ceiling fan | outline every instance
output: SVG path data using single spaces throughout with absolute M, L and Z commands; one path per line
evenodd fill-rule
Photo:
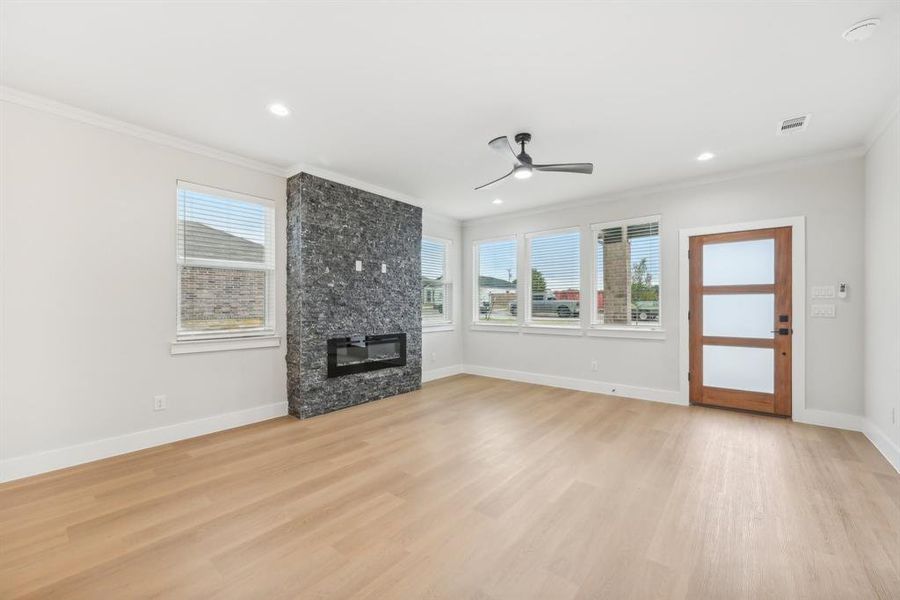
M 534 171 L 542 171 L 572 173 L 591 174 L 593 170 L 593 163 L 533 164 L 532 159 L 525 151 L 525 144 L 531 141 L 531 133 L 519 133 L 515 135 L 515 142 L 521 146 L 521 152 L 517 155 L 506 136 L 497 137 L 488 142 L 489 147 L 502 154 L 507 158 L 511 156 L 514 160 L 513 169 L 505 175 L 495 180 L 475 188 L 475 190 L 486 189 L 502 181 L 510 176 L 520 179 L 526 179 L 532 176 Z

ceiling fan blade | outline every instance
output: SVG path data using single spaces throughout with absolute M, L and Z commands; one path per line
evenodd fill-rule
M 506 136 L 500 136 L 489 141 L 488 144 L 492 149 L 505 156 L 511 156 L 516 163 L 521 162 L 510 144 Z
M 538 164 L 533 165 L 534 169 L 539 171 L 590 174 L 593 172 L 593 163 L 563 163 L 561 164 L 546 164 L 542 165 Z
M 511 170 L 510 172 L 503 176 L 490 182 L 475 188 L 475 190 L 480 190 L 488 188 L 500 182 L 508 177 L 513 174 L 514 170 Z

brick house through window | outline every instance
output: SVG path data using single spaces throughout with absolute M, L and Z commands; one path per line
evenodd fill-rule
M 273 262 L 270 249 L 272 209 L 262 204 L 215 196 L 179 186 L 178 240 L 179 244 L 179 275 L 178 330 L 180 337 L 233 332 L 245 333 L 270 329 L 271 283 Z

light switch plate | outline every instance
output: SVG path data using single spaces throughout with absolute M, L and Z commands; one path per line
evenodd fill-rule
M 813 286 L 811 294 L 812 298 L 835 298 L 835 286 Z
M 820 304 L 816 305 L 811 305 L 811 317 L 816 318 L 835 318 L 836 314 L 835 309 L 835 305 L 831 304 Z
M 355 269 L 356 271 L 361 272 L 362 270 L 362 261 L 360 260 L 356 260 L 355 263 Z
M 387 273 L 387 267 L 386 263 L 382 263 L 381 266 L 381 272 L 383 273 Z

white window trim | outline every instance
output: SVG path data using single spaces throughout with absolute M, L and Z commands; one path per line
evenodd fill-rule
M 453 240 L 437 236 L 427 235 L 422 235 L 422 241 L 426 240 L 443 244 L 445 249 L 444 258 L 443 272 L 445 291 L 445 304 L 449 304 L 449 312 L 444 312 L 446 319 L 438 321 L 428 321 L 422 320 L 422 333 L 432 332 L 449 331 L 455 330 L 453 292 L 454 284 L 451 269 L 450 257 L 453 245 Z M 447 294 L 447 286 L 449 286 L 449 294 Z
M 524 291 L 523 298 L 525 306 L 525 311 L 519 310 L 520 318 L 520 323 L 524 331 L 536 333 L 547 333 L 542 330 L 556 331 L 560 330 L 577 331 L 581 334 L 582 328 L 582 318 L 578 319 L 569 324 L 564 323 L 558 324 L 534 323 L 531 315 L 532 303 L 531 259 L 530 261 L 532 238 L 577 232 L 579 236 L 579 279 L 582 279 L 581 274 L 583 262 L 582 241 L 583 233 L 580 226 L 571 226 L 560 228 L 525 233 L 524 255 L 519 267 L 520 273 L 525 273 L 525 276 L 519 276 L 519 282 L 524 281 Z M 583 282 L 579 281 L 579 290 L 583 290 Z
M 647 216 L 607 222 L 594 223 L 590 225 L 591 237 L 590 290 L 591 304 L 588 335 L 598 337 L 637 338 L 650 339 L 665 339 L 666 330 L 663 326 L 662 249 L 661 239 L 662 233 L 661 214 Z M 656 222 L 660 230 L 660 250 L 659 315 L 657 325 L 607 325 L 597 321 L 597 263 L 598 257 L 596 239 L 597 233 L 604 229 L 631 225 L 651 223 Z
M 472 329 L 487 331 L 506 330 L 516 331 L 522 323 L 522 312 L 518 310 L 517 321 L 508 323 L 487 322 L 479 319 L 480 313 L 479 297 L 480 285 L 480 260 L 479 249 L 481 244 L 506 241 L 514 241 L 517 259 L 517 302 L 522 283 L 520 275 L 521 268 L 519 236 L 515 234 L 477 240 L 472 241 L 472 271 L 473 275 L 472 280 Z
M 521 332 L 525 334 L 553 335 L 576 336 L 583 336 L 585 332 L 580 324 L 572 325 L 535 324 L 525 323 L 521 328 Z
M 262 336 L 258 335 L 241 338 L 206 339 L 188 340 L 177 340 L 171 343 L 170 348 L 171 355 L 250 349 L 276 347 L 281 347 L 280 335 L 268 335 Z
M 178 202 L 178 190 L 189 190 L 204 194 L 259 204 L 268 208 L 269 228 L 272 238 L 268 242 L 272 245 L 265 250 L 271 253 L 272 260 L 270 265 L 255 263 L 214 259 L 192 259 L 187 262 L 180 252 L 181 246 L 176 233 L 176 294 L 175 339 L 171 345 L 171 354 L 178 354 L 252 348 L 280 346 L 280 338 L 276 333 L 276 311 L 275 274 L 277 270 L 277 254 L 275 246 L 275 230 L 277 205 L 273 200 L 231 190 L 203 185 L 184 180 L 176 180 L 175 211 L 176 232 L 179 215 Z M 266 271 L 266 322 L 264 327 L 252 329 L 194 332 L 180 330 L 181 298 L 181 277 L 180 270 L 184 265 Z
M 663 328 L 651 328 L 644 326 L 613 326 L 592 326 L 587 330 L 586 334 L 591 337 L 625 338 L 644 339 L 653 339 L 662 340 L 666 339 L 666 330 Z
M 508 324 L 486 323 L 482 322 L 480 323 L 473 323 L 469 326 L 471 331 L 493 332 L 514 333 L 520 333 L 521 328 L 517 323 Z
M 177 189 L 183 189 L 193 191 L 204 194 L 218 195 L 230 199 L 260 204 L 264 206 L 274 208 L 275 202 L 271 199 L 253 195 L 242 192 L 195 183 L 185 180 L 180 179 L 176 181 Z

